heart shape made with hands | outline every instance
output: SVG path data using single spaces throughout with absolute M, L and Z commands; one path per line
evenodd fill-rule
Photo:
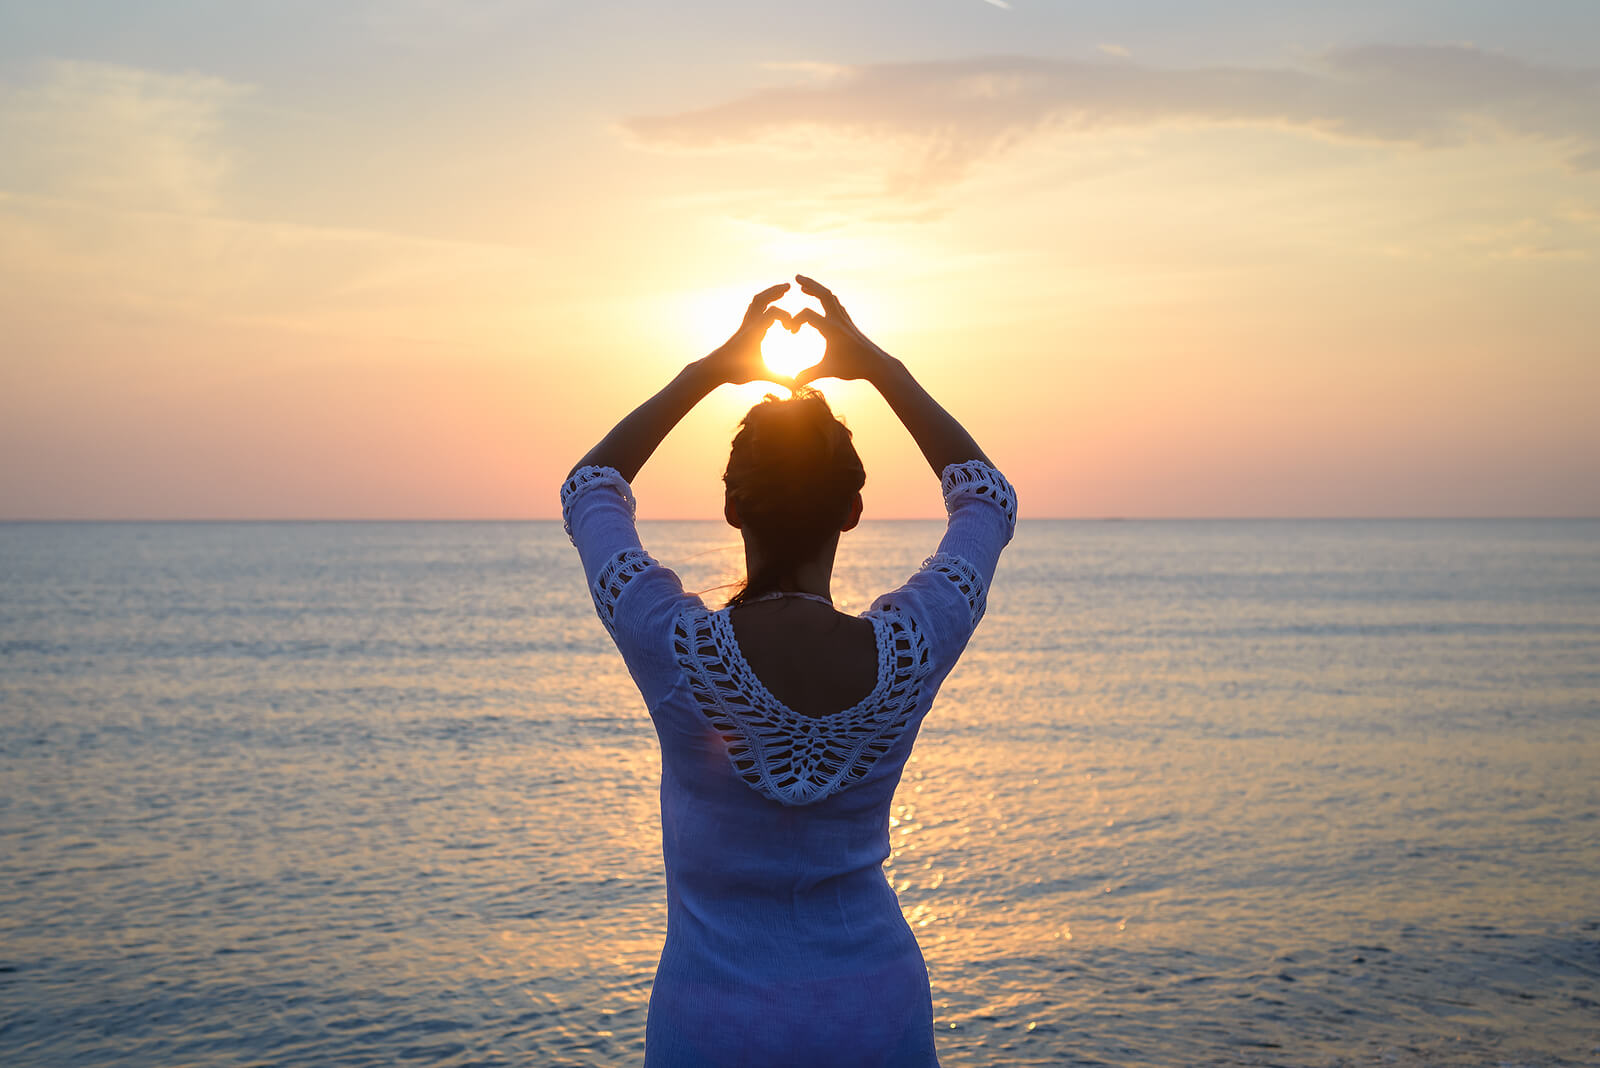
M 764 336 L 761 348 L 763 360 L 768 368 L 776 374 L 785 378 L 791 378 L 800 371 L 819 363 L 822 359 L 826 348 L 826 341 L 816 329 L 808 324 L 793 333 L 780 321 L 772 324 Z

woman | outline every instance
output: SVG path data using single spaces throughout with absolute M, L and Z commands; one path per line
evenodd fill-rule
M 756 295 L 735 335 L 629 415 L 577 464 L 562 489 L 563 514 L 601 617 L 648 705 L 662 749 L 661 803 L 669 924 L 650 1002 L 645 1065 L 936 1066 L 929 982 L 920 950 L 883 873 L 891 800 L 921 721 L 980 618 L 998 557 L 1015 527 L 1015 494 L 965 430 L 922 389 L 903 365 L 865 338 L 831 292 L 807 277 L 796 278 L 824 309 L 791 315 L 769 305 L 789 287 L 783 283 Z M 760 341 L 772 322 L 817 328 L 827 342 L 823 360 L 795 378 L 793 399 L 769 399 L 748 412 L 734 441 L 725 477 L 725 516 L 744 539 L 748 581 L 723 610 L 711 611 L 640 547 L 629 483 L 668 432 L 696 403 L 720 385 L 770 378 L 761 361 Z M 866 380 L 880 391 L 941 478 L 950 524 L 937 552 L 909 581 L 856 618 L 835 611 L 829 581 L 838 540 L 861 516 L 864 473 L 846 430 L 805 382 L 828 377 Z

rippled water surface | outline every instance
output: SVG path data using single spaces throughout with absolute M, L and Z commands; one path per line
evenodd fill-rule
M 1578 1065 L 1600 1061 L 1600 522 L 1024 523 L 1001 568 L 985 622 L 927 721 L 897 799 L 889 874 L 928 957 L 945 1065 Z M 655 804 L 658 764 L 648 719 L 592 611 L 560 524 L 9 524 L 0 536 L 0 1064 L 27 1065 L 604 1065 L 636 1063 L 665 916 Z M 877 523 L 847 538 L 836 590 L 857 607 L 904 577 L 937 543 L 937 523 Z M 645 542 L 697 589 L 717 585 L 737 562 L 723 526 L 646 523 Z

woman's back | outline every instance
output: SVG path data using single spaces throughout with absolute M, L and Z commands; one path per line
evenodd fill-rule
M 787 707 L 803 716 L 822 717 L 852 707 L 868 695 L 877 682 L 878 658 L 874 628 L 869 621 L 840 613 L 827 604 L 800 597 L 782 597 L 743 604 L 729 612 L 739 650 L 760 682 Z

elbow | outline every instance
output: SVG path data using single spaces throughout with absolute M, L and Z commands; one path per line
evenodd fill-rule
M 571 482 L 585 467 L 604 466 L 597 461 L 595 454 L 597 450 L 590 450 L 575 463 L 566 475 L 565 482 Z

